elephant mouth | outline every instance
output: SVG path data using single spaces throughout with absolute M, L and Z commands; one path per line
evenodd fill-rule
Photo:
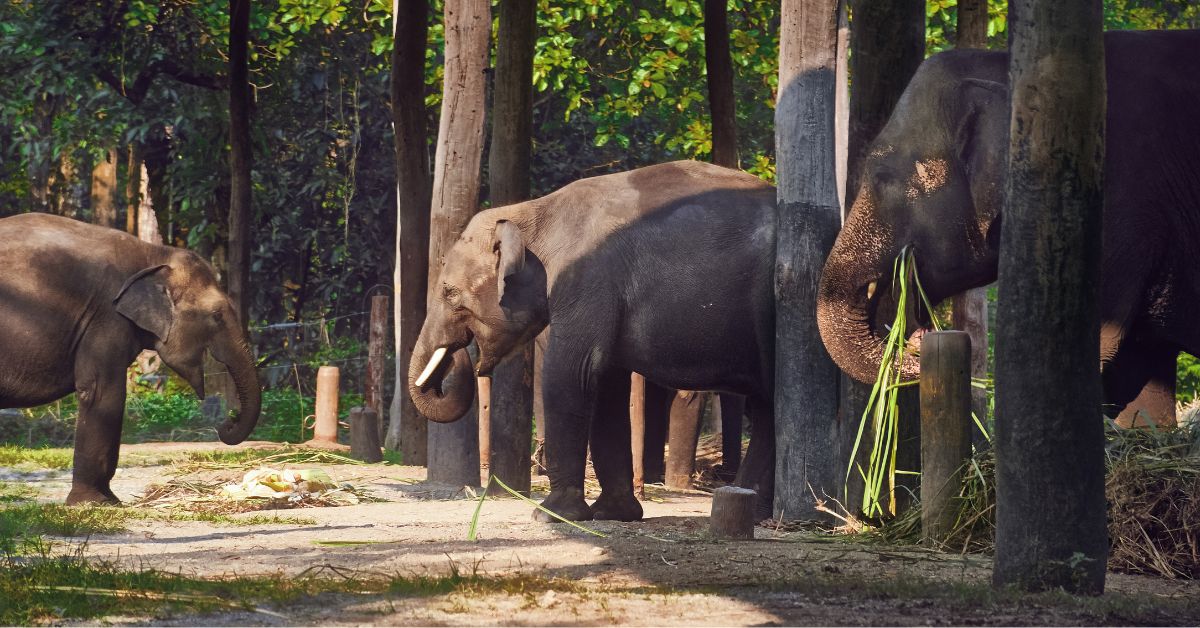
M 478 340 L 473 334 L 468 333 L 466 342 L 443 345 L 435 348 L 426 364 L 421 372 L 412 383 L 422 393 L 434 391 L 440 394 L 444 393 L 443 385 L 454 363 L 453 356 L 470 345 L 472 340 Z M 478 356 L 471 366 L 476 377 L 486 377 L 490 376 L 500 360 L 492 352 L 477 344 L 479 348 Z
M 893 327 L 896 323 L 899 304 L 899 285 L 893 286 L 890 278 L 885 278 L 881 276 L 860 287 L 860 294 L 864 295 L 864 306 L 862 311 L 866 313 L 867 326 L 878 341 L 882 341 L 890 335 Z M 904 329 L 910 346 L 915 350 L 919 350 L 920 341 L 924 334 L 933 330 L 933 315 L 918 292 L 914 285 L 909 285 L 905 296 Z

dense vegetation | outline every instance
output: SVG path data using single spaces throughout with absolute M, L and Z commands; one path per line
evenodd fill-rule
M 314 357 L 361 362 L 361 344 L 336 339 L 364 337 L 366 298 L 391 286 L 395 225 L 393 150 L 388 94 L 392 4 L 383 0 L 269 0 L 255 4 L 251 20 L 250 79 L 254 86 L 252 267 L 255 291 L 250 317 L 254 335 L 272 387 L 293 385 Z M 202 251 L 220 270 L 225 266 L 229 194 L 226 58 L 229 36 L 228 3 L 221 0 L 88 0 L 7 0 L 0 4 L 0 216 L 27 211 L 46 211 L 95 220 L 90 193 L 92 167 L 116 155 L 118 189 L 125 192 L 131 146 L 144 161 L 160 232 L 172 243 Z M 600 0 L 539 1 L 535 73 L 533 192 L 540 195 L 578 178 L 677 158 L 708 158 L 712 146 L 704 74 L 702 1 L 698 0 L 611 2 Z M 778 3 L 772 0 L 728 1 L 741 167 L 770 180 L 774 176 L 772 111 L 777 78 Z M 1105 4 L 1109 29 L 1200 26 L 1200 7 L 1186 0 L 1108 0 Z M 928 0 L 927 53 L 949 48 L 954 40 L 956 0 Z M 440 97 L 441 55 L 440 2 L 434 2 L 424 89 L 431 122 Z M 990 0 L 989 36 L 994 47 L 1006 41 L 1005 2 Z M 1188 359 L 1179 368 L 1191 398 L 1200 367 Z M 163 401 L 172 412 L 188 413 L 183 400 Z M 139 407 L 154 407 L 158 400 L 148 395 Z

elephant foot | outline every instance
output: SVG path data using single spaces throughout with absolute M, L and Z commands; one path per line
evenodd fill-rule
M 118 505 L 122 502 L 108 488 L 100 489 L 92 487 L 73 486 L 65 501 L 66 505 L 89 504 L 107 504 Z
M 643 518 L 643 509 L 638 500 L 630 493 L 624 493 L 612 496 L 604 491 L 592 506 L 595 520 L 638 521 Z
M 582 490 L 575 489 L 558 493 L 552 490 L 550 495 L 541 503 L 542 507 L 547 509 L 570 521 L 587 521 L 593 519 L 593 511 L 583 498 Z M 539 509 L 533 512 L 533 520 L 550 523 L 560 521 Z

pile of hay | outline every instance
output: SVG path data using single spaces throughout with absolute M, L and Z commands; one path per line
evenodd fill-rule
M 364 502 L 381 501 L 366 490 L 334 482 L 322 471 L 282 472 L 266 468 L 260 468 L 246 473 L 239 483 L 233 478 L 204 481 L 176 478 L 163 483 L 149 485 L 145 492 L 133 505 L 154 508 L 181 508 L 191 512 L 223 515 L 271 509 L 330 507 L 352 505 Z M 318 473 L 322 480 L 310 482 L 296 478 L 294 491 L 291 487 L 281 487 L 278 475 Z
M 1107 434 L 1107 462 L 1106 495 L 1108 503 L 1108 526 L 1111 545 L 1108 567 L 1113 571 L 1157 575 L 1169 578 L 1200 578 L 1200 427 L 1188 426 L 1171 429 L 1120 429 L 1110 424 Z M 965 466 L 964 480 L 957 499 L 959 509 L 955 526 L 942 545 L 945 550 L 967 553 L 990 553 L 993 549 L 995 522 L 995 458 L 992 450 L 974 454 Z M 920 543 L 920 509 L 915 507 L 870 533 L 887 543 Z

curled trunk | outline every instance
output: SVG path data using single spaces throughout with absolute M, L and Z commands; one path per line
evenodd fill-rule
M 411 361 L 407 380 L 409 393 L 419 413 L 433 422 L 447 423 L 456 421 L 464 416 L 470 408 L 474 399 L 475 381 L 470 357 L 465 348 L 448 348 L 451 355 L 444 357 L 422 380 L 421 375 L 426 369 L 437 348 L 421 343 L 415 350 Z M 416 383 L 421 378 L 421 384 Z
M 227 332 L 215 340 L 209 348 L 213 357 L 227 367 L 236 386 L 240 409 L 217 428 L 220 440 L 226 444 L 235 445 L 244 441 L 255 428 L 261 409 L 261 389 L 252 353 L 241 332 L 235 325 L 231 324 Z

